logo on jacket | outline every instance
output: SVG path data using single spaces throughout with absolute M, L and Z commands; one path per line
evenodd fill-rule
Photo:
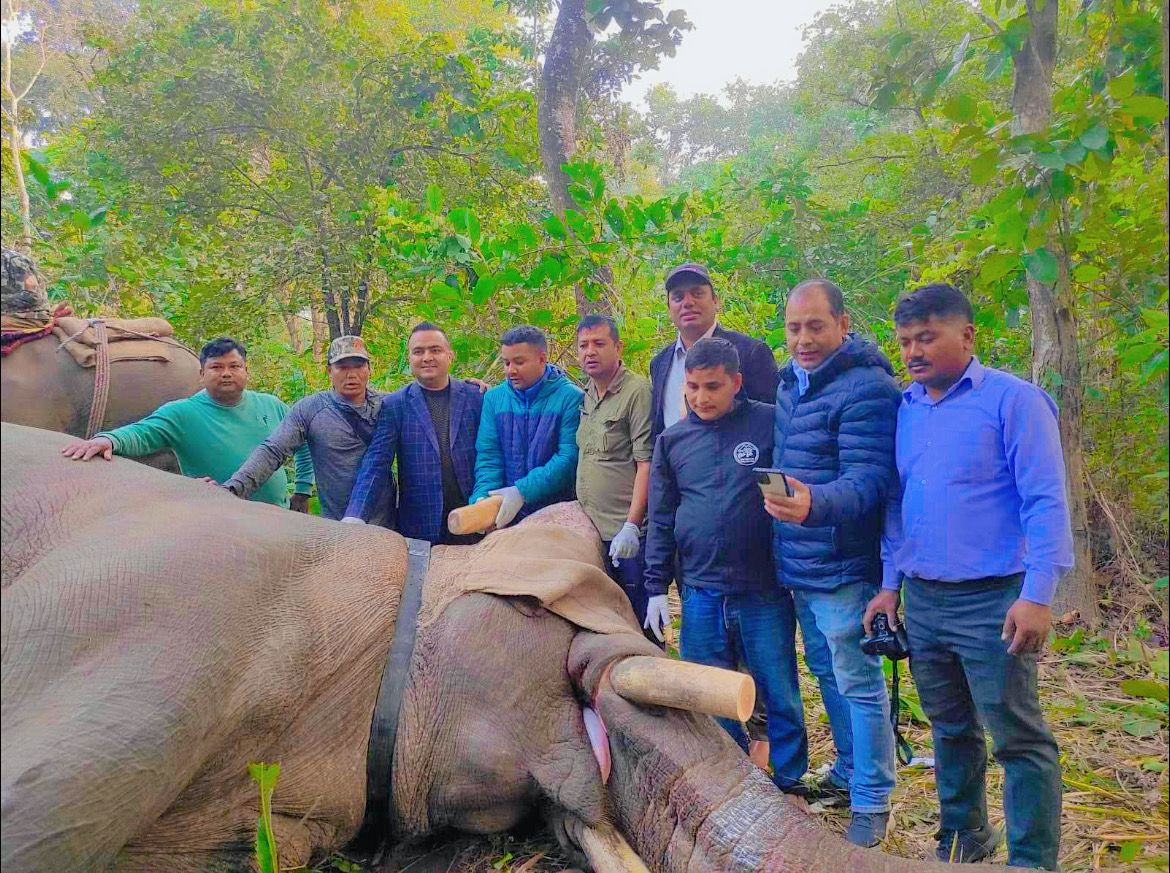
M 733 451 L 734 460 L 740 465 L 745 466 L 754 466 L 758 461 L 760 456 L 760 452 L 757 446 L 750 442 L 742 442 L 735 447 Z

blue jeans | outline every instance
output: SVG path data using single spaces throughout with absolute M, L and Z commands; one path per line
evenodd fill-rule
M 922 705 L 932 724 L 942 830 L 978 829 L 988 823 L 985 784 L 987 753 L 984 725 L 991 731 L 994 755 L 1004 770 L 1004 797 L 1009 866 L 1057 869 L 1062 803 L 1062 780 L 1057 743 L 1045 722 L 1038 698 L 1036 654 L 1010 655 L 1000 633 L 1007 612 L 1020 595 L 1023 575 L 958 582 L 939 582 L 906 578 L 903 591 L 912 672 Z
M 755 681 L 758 697 L 765 705 L 773 780 L 782 790 L 796 785 L 807 770 L 808 760 L 807 737 L 797 675 L 795 647 L 795 616 L 790 595 L 782 590 L 756 594 L 731 594 L 679 584 L 682 607 L 680 653 L 684 660 L 734 670 L 742 662 Z M 726 719 L 717 720 L 746 753 L 748 738 L 741 723 Z
M 890 808 L 890 795 L 895 785 L 895 753 L 888 692 L 879 657 L 865 655 L 859 646 L 864 634 L 862 620 L 867 603 L 876 592 L 875 586 L 855 582 L 830 591 L 794 590 L 793 596 L 804 642 L 806 664 L 819 683 L 837 754 L 830 776 L 833 781 L 850 791 L 851 808 L 858 812 L 887 812 Z

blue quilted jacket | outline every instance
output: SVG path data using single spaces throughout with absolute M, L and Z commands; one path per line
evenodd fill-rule
M 787 588 L 829 591 L 854 582 L 880 583 L 880 539 L 885 498 L 896 476 L 894 447 L 897 413 L 902 396 L 893 379 L 891 364 L 875 345 L 851 334 L 836 353 L 810 374 L 809 387 L 803 396 L 797 397 L 797 381 L 791 362 L 782 368 L 776 402 L 773 465 L 810 486 L 812 498 L 810 514 L 803 524 L 773 522 L 773 545 L 778 581 Z
M 583 393 L 559 368 L 547 364 L 545 375 L 537 386 L 519 392 L 506 382 L 491 389 L 485 394 L 476 444 L 475 489 L 469 502 L 474 502 L 496 488 L 516 486 L 526 501 L 517 519 L 522 518 L 543 506 L 574 498 L 578 449 L 576 438 Z

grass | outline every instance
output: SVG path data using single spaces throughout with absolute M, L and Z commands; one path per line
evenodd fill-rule
M 1094 636 L 1072 626 L 1059 627 L 1039 667 L 1041 703 L 1060 746 L 1065 789 L 1061 857 L 1063 871 L 1170 871 L 1170 801 L 1168 797 L 1167 634 L 1164 610 L 1130 611 L 1115 616 L 1108 612 L 1105 626 L 1128 627 Z M 397 849 L 378 872 L 443 873 L 458 871 L 546 873 L 570 866 L 551 837 L 538 831 L 478 838 L 460 836 Z M 893 802 L 893 828 L 883 850 L 891 854 L 911 858 L 929 857 L 933 851 L 938 810 L 932 769 L 900 767 Z M 815 681 L 802 665 L 801 680 L 810 736 L 810 754 L 813 769 L 833 761 L 833 745 Z M 930 727 L 919 720 L 904 724 L 918 702 L 911 680 L 903 675 L 903 730 L 919 756 L 930 756 Z M 988 772 L 989 807 L 994 825 L 1002 825 L 1002 770 L 993 763 Z M 848 823 L 848 811 L 812 809 L 824 827 L 842 833 Z M 317 869 L 357 873 L 364 868 L 326 862 Z M 995 860 L 1005 862 L 1002 848 Z

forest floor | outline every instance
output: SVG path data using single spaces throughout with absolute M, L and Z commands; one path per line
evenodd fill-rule
M 1043 708 L 1060 745 L 1064 783 L 1064 802 L 1061 864 L 1066 873 L 1104 869 L 1119 871 L 1167 871 L 1170 867 L 1170 817 L 1167 701 L 1168 655 L 1165 618 L 1152 605 L 1136 611 L 1116 605 L 1108 609 L 1104 626 L 1127 627 L 1129 632 L 1088 634 L 1082 629 L 1061 628 L 1040 662 L 1040 691 Z M 458 871 L 496 871 L 522 873 L 565 870 L 570 866 L 550 836 L 538 831 L 479 838 L 459 837 L 399 848 L 378 873 L 444 873 Z M 938 811 L 933 772 L 928 766 L 899 767 L 890 838 L 882 845 L 885 852 L 910 859 L 932 856 Z M 809 726 L 812 769 L 828 765 L 833 759 L 832 741 L 816 684 L 802 664 L 801 683 Z M 912 680 L 902 676 L 903 730 L 918 757 L 930 757 L 930 731 L 920 712 Z M 992 762 L 988 772 L 989 807 L 993 823 L 1002 827 L 1003 771 Z M 843 833 L 848 823 L 847 809 L 810 809 L 826 828 Z M 363 868 L 337 857 L 317 869 L 359 873 Z M 1005 851 L 1001 848 L 995 860 L 1004 864 Z

